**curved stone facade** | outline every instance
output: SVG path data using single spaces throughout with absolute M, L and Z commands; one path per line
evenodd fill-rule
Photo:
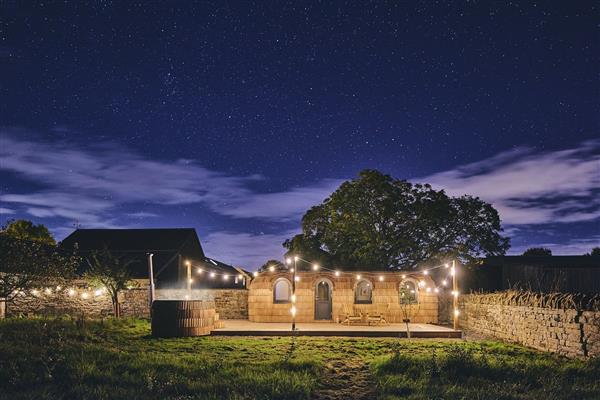
M 323 280 L 331 282 L 331 322 L 341 322 L 345 311 L 352 309 L 365 313 L 383 313 L 388 322 L 401 323 L 405 317 L 406 313 L 400 303 L 399 284 L 406 279 L 412 279 L 416 282 L 423 281 L 423 286 L 419 289 L 418 298 L 418 304 L 410 306 L 410 318 L 412 323 L 438 323 L 438 296 L 434 291 L 434 282 L 430 277 L 419 274 L 388 272 L 375 273 L 345 272 L 337 276 L 333 272 L 326 271 L 302 272 L 299 275 L 300 280 L 296 282 L 296 322 L 316 322 L 315 315 L 316 303 L 315 299 L 316 285 Z M 286 278 L 291 282 L 293 275 L 289 272 L 265 272 L 254 278 L 249 287 L 248 306 L 248 317 L 251 322 L 291 322 L 291 303 L 283 303 L 275 302 L 273 290 L 275 281 L 281 278 Z M 372 286 L 371 304 L 355 303 L 355 289 L 358 282 L 367 279 Z M 356 279 L 359 274 L 361 279 Z M 430 291 L 425 290 L 430 287 Z

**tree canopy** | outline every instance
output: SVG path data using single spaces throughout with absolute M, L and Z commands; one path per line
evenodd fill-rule
M 120 317 L 119 292 L 134 284 L 129 266 L 133 261 L 122 257 L 114 256 L 107 248 L 100 251 L 94 251 L 87 260 L 89 267 L 85 273 L 85 277 L 93 285 L 101 285 L 106 288 L 111 298 L 115 317 Z
M 552 255 L 552 251 L 550 249 L 542 247 L 532 247 L 524 251 L 523 256 L 550 256 Z
M 277 270 L 283 270 L 287 269 L 286 267 L 281 261 L 273 259 L 269 259 L 271 260 L 266 261 L 263 265 L 258 268 L 258 273 L 267 271 L 270 267 L 274 267 Z
M 24 240 L 34 241 L 52 245 L 57 244 L 47 227 L 42 224 L 35 225 L 30 221 L 21 219 L 8 221 L 7 225 L 1 231 L 14 238 Z
M 412 184 L 404 180 L 398 180 L 374 170 L 363 170 L 356 179 L 345 182 L 321 204 L 313 207 L 302 217 L 302 233 L 283 243 L 290 253 L 302 254 L 304 258 L 311 257 L 324 264 L 365 269 L 398 268 L 415 268 L 418 264 L 436 259 L 441 260 L 451 257 L 458 257 L 464 264 L 482 256 L 503 255 L 509 247 L 509 239 L 501 235 L 502 230 L 498 212 L 489 204 L 473 196 L 450 197 L 441 190 L 435 190 L 428 184 Z
M 62 282 L 66 279 L 72 278 L 81 259 L 74 254 L 61 250 L 57 246 L 38 241 L 18 239 L 3 232 L 0 235 L 0 297 L 10 301 L 21 291 L 28 290 L 50 285 L 55 285 Z

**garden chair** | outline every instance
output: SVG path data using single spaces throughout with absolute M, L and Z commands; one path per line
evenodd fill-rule
M 366 320 L 367 318 L 367 324 L 369 325 L 373 324 L 374 325 L 387 324 L 387 322 L 385 318 L 386 316 L 387 310 L 389 309 L 389 305 L 385 305 L 380 307 L 378 306 L 376 311 L 374 312 L 367 313 Z
M 346 324 L 346 322 L 349 326 L 352 324 L 358 324 L 362 323 L 363 319 L 363 314 L 359 311 L 355 309 L 355 308 L 348 305 L 344 305 L 343 307 L 342 316 L 343 314 L 342 324 Z

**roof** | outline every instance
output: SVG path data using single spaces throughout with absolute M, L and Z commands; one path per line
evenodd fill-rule
M 72 247 L 77 242 L 79 250 L 83 252 L 100 249 L 106 247 L 113 251 L 126 253 L 129 252 L 177 251 L 192 235 L 197 239 L 195 229 L 191 228 L 166 228 L 162 229 L 78 229 L 62 241 L 61 245 L 67 247 Z
M 148 278 L 147 254 L 152 252 L 155 276 L 159 276 L 166 268 L 171 268 L 179 255 L 195 265 L 201 265 L 206 269 L 220 273 L 235 276 L 239 274 L 239 270 L 232 266 L 205 256 L 198 237 L 194 228 L 153 228 L 151 229 L 77 229 L 59 244 L 64 248 L 74 248 L 77 244 L 78 252 L 84 257 L 95 251 L 107 249 L 115 255 L 124 257 L 133 261 L 130 267 L 135 278 Z M 80 272 L 85 271 L 86 265 L 81 266 Z
M 600 268 L 600 257 L 585 255 L 579 256 L 495 256 L 485 258 L 483 265 L 494 266 L 507 266 L 511 265 L 516 266 L 534 266 L 544 268 Z
M 134 278 L 148 278 L 147 254 L 152 252 L 155 276 L 160 275 L 166 267 L 172 265 L 179 255 L 184 257 L 203 262 L 205 257 L 195 230 L 191 228 L 173 228 L 171 229 L 77 229 L 59 244 L 64 248 L 73 248 L 77 245 L 78 253 L 84 257 L 89 255 L 93 251 L 108 249 L 112 254 L 131 260 L 130 268 Z M 86 268 L 85 262 L 80 268 L 79 272 L 82 273 Z

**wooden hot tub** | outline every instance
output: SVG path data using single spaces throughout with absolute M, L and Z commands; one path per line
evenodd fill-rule
M 155 300 L 152 305 L 152 335 L 156 337 L 183 337 L 209 335 L 214 327 L 215 319 L 215 306 L 213 301 L 193 300 Z

